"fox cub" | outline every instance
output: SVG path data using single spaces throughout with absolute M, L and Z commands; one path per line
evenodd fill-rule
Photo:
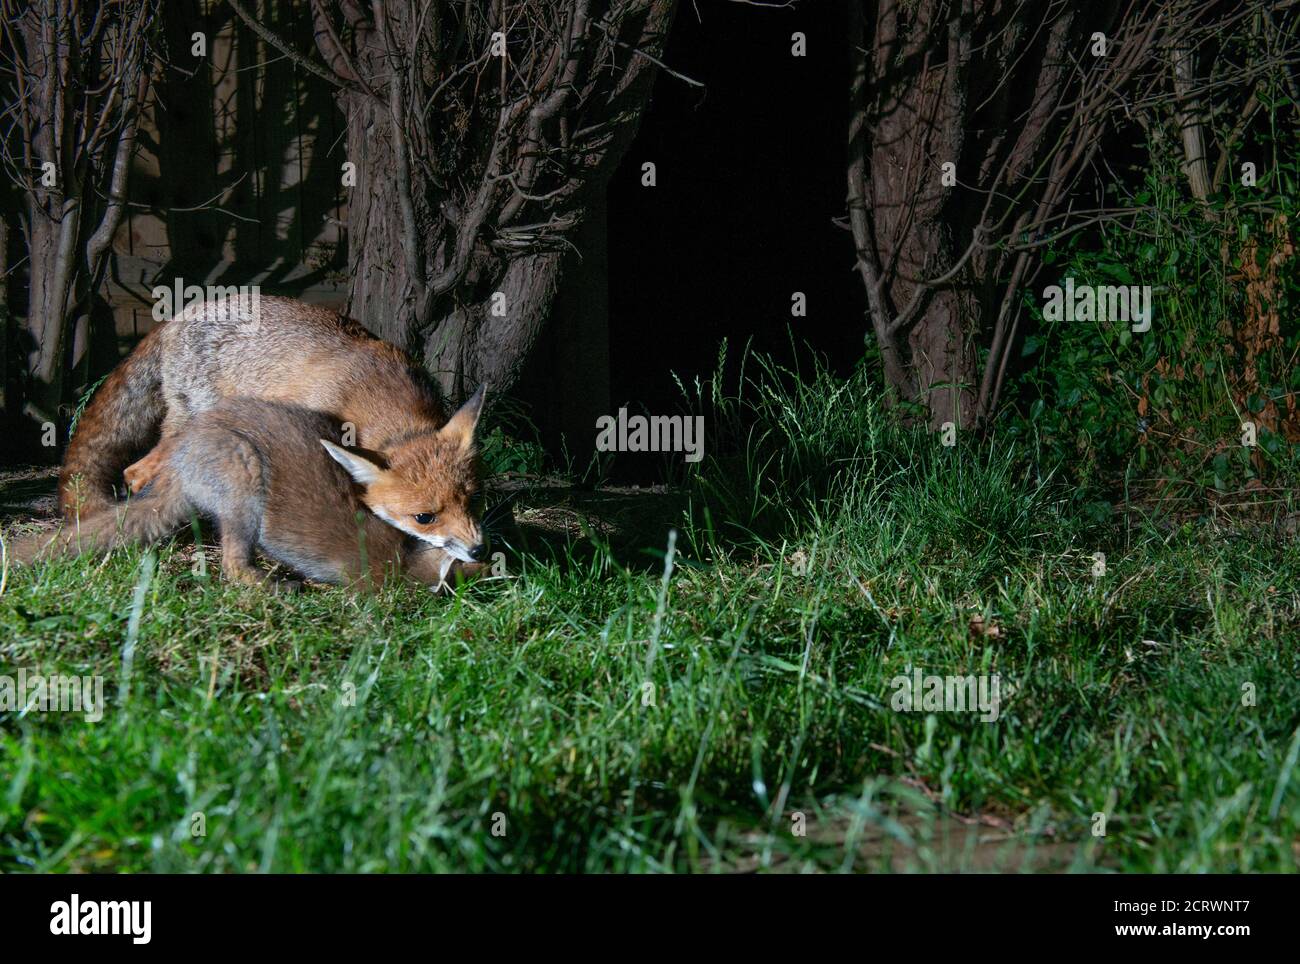
M 478 486 L 474 432 L 485 395 L 482 387 L 441 429 L 429 428 L 421 449 L 437 462 L 437 486 L 416 490 L 379 455 L 344 447 L 338 420 L 297 406 L 246 398 L 226 398 L 188 419 L 185 431 L 164 440 L 157 453 L 157 468 L 149 484 L 123 508 L 89 513 L 66 525 L 58 535 L 29 538 L 15 548 L 20 560 L 106 548 L 125 542 L 157 542 L 187 525 L 194 514 L 215 519 L 220 533 L 222 571 L 227 579 L 247 584 L 267 584 L 272 577 L 253 564 L 254 548 L 312 580 L 340 584 L 379 583 L 391 569 L 419 582 L 440 587 L 450 576 L 476 575 L 487 556 L 487 544 L 467 507 Z

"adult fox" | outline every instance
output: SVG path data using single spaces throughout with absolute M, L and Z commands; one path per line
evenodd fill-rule
M 220 533 L 223 575 L 233 582 L 277 588 L 290 582 L 275 582 L 252 562 L 257 546 L 270 557 L 313 580 L 352 585 L 376 585 L 394 570 L 418 582 L 440 587 L 452 576 L 473 575 L 483 569 L 381 521 L 375 513 L 393 514 L 390 473 L 365 453 L 342 447 L 339 420 L 295 406 L 244 398 L 223 399 L 190 417 L 183 432 L 174 433 L 156 449 L 154 477 L 129 503 L 82 515 L 55 534 L 24 537 L 14 542 L 13 556 L 23 562 L 110 548 L 129 542 L 154 543 L 174 534 L 198 514 L 215 520 Z M 472 493 L 477 483 L 473 437 L 478 408 L 463 409 L 436 433 L 443 490 L 462 489 Z M 442 496 L 432 492 L 432 508 L 444 511 Z
M 480 561 L 488 554 L 465 487 L 449 479 L 439 429 L 448 421 L 437 398 L 410 359 L 395 347 L 370 335 L 359 324 L 327 309 L 286 298 L 267 296 L 247 300 L 235 298 L 197 303 L 149 333 L 103 383 L 83 413 L 67 449 L 59 480 L 59 508 L 67 521 L 116 508 L 115 487 L 124 476 L 129 489 L 138 492 L 155 476 L 169 447 L 183 437 L 190 419 L 226 398 L 243 397 L 283 403 L 330 415 L 356 432 L 350 442 L 374 454 L 384 471 L 384 501 L 373 510 L 391 525 L 466 562 Z M 483 389 L 461 409 L 477 418 Z

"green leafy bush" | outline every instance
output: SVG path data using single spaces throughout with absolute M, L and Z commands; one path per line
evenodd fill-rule
M 1286 488 L 1295 475 L 1300 437 L 1300 327 L 1293 312 L 1300 303 L 1300 266 L 1293 239 L 1300 170 L 1293 150 L 1265 169 L 1255 187 L 1233 186 L 1204 204 L 1188 197 L 1173 158 L 1149 172 L 1141 189 L 1118 203 L 1137 210 L 1132 225 L 1107 224 L 1093 237 L 1076 234 L 1045 252 L 1045 261 L 1061 280 L 1071 277 L 1076 285 L 1150 285 L 1154 290 L 1151 330 L 1136 333 L 1124 322 L 1047 320 L 1042 291 L 1026 292 L 1026 308 L 1033 323 L 1023 345 L 1024 364 L 1011 431 L 1036 436 L 1047 449 L 1069 465 L 1073 480 L 1093 499 L 1116 496 L 1122 480 L 1130 497 L 1202 503 L 1232 495 L 1260 496 Z

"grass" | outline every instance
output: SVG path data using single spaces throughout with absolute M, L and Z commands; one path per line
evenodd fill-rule
M 561 551 L 521 553 L 509 574 L 443 598 L 396 586 L 365 598 L 326 588 L 283 599 L 200 579 L 186 545 L 11 572 L 0 602 L 0 670 L 104 676 L 109 706 L 98 724 L 71 713 L 0 713 L 0 869 L 56 871 L 552 871 L 941 870 L 1292 871 L 1300 860 L 1300 546 L 1268 523 L 1088 524 L 1030 451 L 966 442 L 950 449 L 892 424 L 861 386 L 806 377 L 803 394 L 778 388 L 782 373 L 768 369 L 746 383 L 745 400 L 700 387 L 717 429 L 671 554 L 657 535 L 639 541 L 659 554 L 648 567 L 594 537 Z M 996 721 L 974 713 L 895 710 L 893 680 L 915 667 L 929 674 L 997 674 L 1002 696 Z

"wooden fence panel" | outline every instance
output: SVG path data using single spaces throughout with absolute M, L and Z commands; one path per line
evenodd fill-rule
M 345 125 L 329 85 L 303 71 L 248 28 L 221 0 L 168 0 L 163 28 L 171 64 L 159 79 L 140 127 L 139 147 L 132 172 L 132 205 L 114 244 L 105 295 L 111 307 L 123 350 L 153 327 L 153 286 L 172 285 L 178 276 L 188 284 L 260 284 L 264 293 L 290 294 L 310 301 L 342 305 L 346 292 L 345 255 L 346 192 L 341 186 Z M 310 7 L 306 0 L 249 0 L 264 24 L 309 56 L 312 52 Z M 202 24 L 207 56 L 193 56 L 195 24 Z

